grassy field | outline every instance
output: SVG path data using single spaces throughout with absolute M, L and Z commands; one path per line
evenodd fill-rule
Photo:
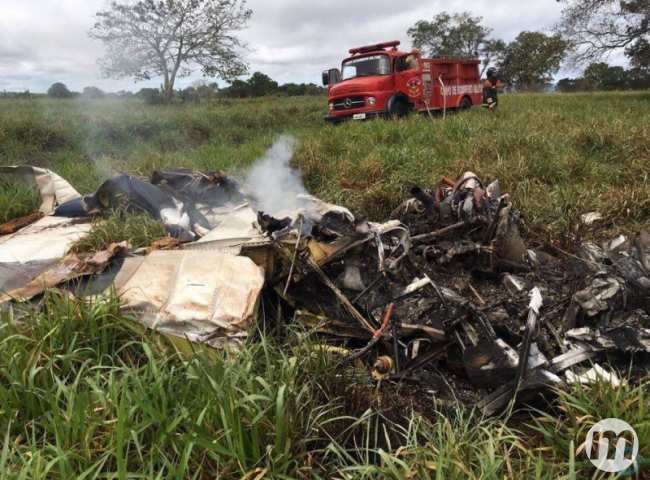
M 432 396 L 425 416 L 400 403 L 400 387 L 372 384 L 365 371 L 335 372 L 326 354 L 315 348 L 312 335 L 271 317 L 260 320 L 271 327 L 256 333 L 243 351 L 230 355 L 201 351 L 181 358 L 162 338 L 140 332 L 133 321 L 120 315 L 116 298 L 88 303 L 52 294 L 26 315 L 0 313 L 0 480 L 18 478 L 198 478 L 274 478 L 411 479 L 598 478 L 579 447 L 589 427 L 601 418 L 620 417 L 631 423 L 639 433 L 642 457 L 650 459 L 650 384 L 630 384 L 616 390 L 606 385 L 561 392 L 551 413 L 517 412 L 495 419 L 481 418 L 476 412 L 442 407 Z M 336 127 L 323 124 L 325 98 L 258 99 L 202 105 L 146 106 L 136 102 L 106 101 L 0 100 L 0 164 L 32 164 L 50 167 L 86 194 L 117 170 L 147 175 L 160 166 L 183 166 L 241 174 L 282 134 L 292 134 L 298 139 L 294 160 L 311 192 L 373 219 L 382 219 L 400 202 L 412 184 L 431 185 L 442 175 L 454 177 L 469 168 L 485 179 L 499 178 L 505 191 L 510 193 L 532 241 L 569 243 L 577 235 L 601 238 L 650 227 L 650 93 L 504 96 L 496 116 L 478 109 L 458 115 L 348 124 Z M 0 178 L 0 222 L 33 211 L 38 204 L 34 190 Z M 99 226 L 94 237 L 100 244 L 120 236 L 137 237 L 137 221 L 123 227 Z M 578 215 L 597 209 L 607 218 L 603 229 L 577 230 Z
M 117 170 L 149 175 L 153 169 L 168 166 L 185 166 L 200 169 L 221 169 L 232 174 L 241 173 L 283 133 L 290 133 L 299 140 L 293 163 L 302 170 L 308 189 L 324 199 L 348 205 L 355 212 L 376 219 L 384 218 L 400 201 L 413 183 L 432 185 L 443 175 L 455 177 L 468 168 L 486 179 L 499 178 L 504 189 L 511 194 L 531 230 L 553 238 L 569 232 L 579 214 L 599 209 L 607 218 L 610 229 L 596 233 L 602 235 L 649 226 L 650 212 L 650 93 L 515 95 L 503 97 L 500 111 L 492 116 L 478 108 L 461 115 L 450 115 L 446 119 L 415 116 L 399 122 L 366 122 L 334 127 L 323 124 L 325 99 L 317 97 L 226 101 L 214 105 L 146 106 L 136 102 L 102 101 L 2 100 L 0 112 L 0 162 L 6 164 L 27 163 L 51 167 L 86 194 Z M 0 220 L 33 209 L 29 194 L 7 184 L 0 186 Z

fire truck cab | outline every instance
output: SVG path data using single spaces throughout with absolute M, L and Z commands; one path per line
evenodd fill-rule
M 361 120 L 379 116 L 400 117 L 414 111 L 422 112 L 449 109 L 466 109 L 482 103 L 482 88 L 480 80 L 479 59 L 423 59 L 418 50 L 407 52 L 398 50 L 399 40 L 349 49 L 350 56 L 343 61 L 341 70 L 331 69 L 323 72 L 323 84 L 328 87 L 328 113 L 326 120 L 335 123 L 348 119 Z

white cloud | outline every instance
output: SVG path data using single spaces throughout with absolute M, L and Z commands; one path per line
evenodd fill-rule
M 409 48 L 406 30 L 419 19 L 429 19 L 443 10 L 458 12 L 469 10 L 475 15 L 483 16 L 485 24 L 492 28 L 494 36 L 510 40 L 521 30 L 546 30 L 558 20 L 561 7 L 553 0 L 476 0 L 470 3 L 464 0 L 414 0 L 402 5 L 392 0 L 331 0 L 327 2 L 312 0 L 248 0 L 254 14 L 248 28 L 241 33 L 249 48 L 245 55 L 252 71 L 261 70 L 280 82 L 318 82 L 321 70 L 338 64 L 350 47 L 387 40 L 399 39 Z M 53 82 L 62 81 L 75 91 L 92 84 L 108 90 L 131 89 L 160 85 L 158 79 L 145 83 L 135 83 L 128 79 L 118 80 L 102 78 L 96 61 L 104 51 L 101 44 L 86 36 L 93 23 L 93 14 L 107 5 L 107 0 L 2 0 L 0 20 L 0 89 L 43 91 Z M 181 86 L 192 83 L 198 76 L 180 80 Z

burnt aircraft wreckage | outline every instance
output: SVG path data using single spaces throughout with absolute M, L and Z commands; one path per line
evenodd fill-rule
M 330 204 L 305 193 L 296 194 L 285 211 L 260 211 L 261 200 L 242 184 L 220 172 L 198 172 L 185 169 L 158 170 L 148 179 L 122 174 L 105 182 L 94 194 L 83 197 L 56 173 L 35 166 L 0 167 L 0 172 L 34 178 L 42 197 L 41 212 L 0 226 L 0 300 L 3 308 L 20 309 L 21 302 L 37 299 L 46 288 L 67 288 L 77 295 L 96 295 L 115 288 L 124 311 L 132 313 L 143 325 L 180 342 L 200 342 L 215 348 L 237 348 L 260 316 L 262 296 L 273 296 L 272 303 L 282 305 L 285 319 L 309 327 L 323 345 L 335 346 L 341 368 L 352 366 L 366 368 L 380 382 L 407 382 L 426 394 L 475 406 L 487 415 L 498 413 L 513 401 L 524 402 L 556 385 L 614 378 L 608 367 L 643 368 L 650 350 L 650 234 L 643 232 L 632 238 L 621 236 L 600 246 L 590 242 L 578 243 L 573 252 L 528 247 L 520 232 L 520 220 L 513 202 L 496 181 L 487 184 L 469 171 L 457 179 L 442 178 L 436 186 L 411 188 L 409 197 L 382 223 L 359 219 L 345 207 Z M 70 248 L 91 230 L 93 220 L 117 209 L 144 212 L 164 224 L 170 236 L 152 247 L 134 251 L 125 241 L 99 252 L 75 253 Z M 598 221 L 598 215 L 588 215 L 583 221 Z

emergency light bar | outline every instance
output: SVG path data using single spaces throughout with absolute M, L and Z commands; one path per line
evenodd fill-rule
M 386 42 L 373 45 L 358 47 L 350 49 L 349 53 L 353 55 L 360 53 L 365 53 L 377 50 L 381 50 L 392 47 L 395 48 L 400 45 L 401 42 L 397 40 L 394 41 Z

